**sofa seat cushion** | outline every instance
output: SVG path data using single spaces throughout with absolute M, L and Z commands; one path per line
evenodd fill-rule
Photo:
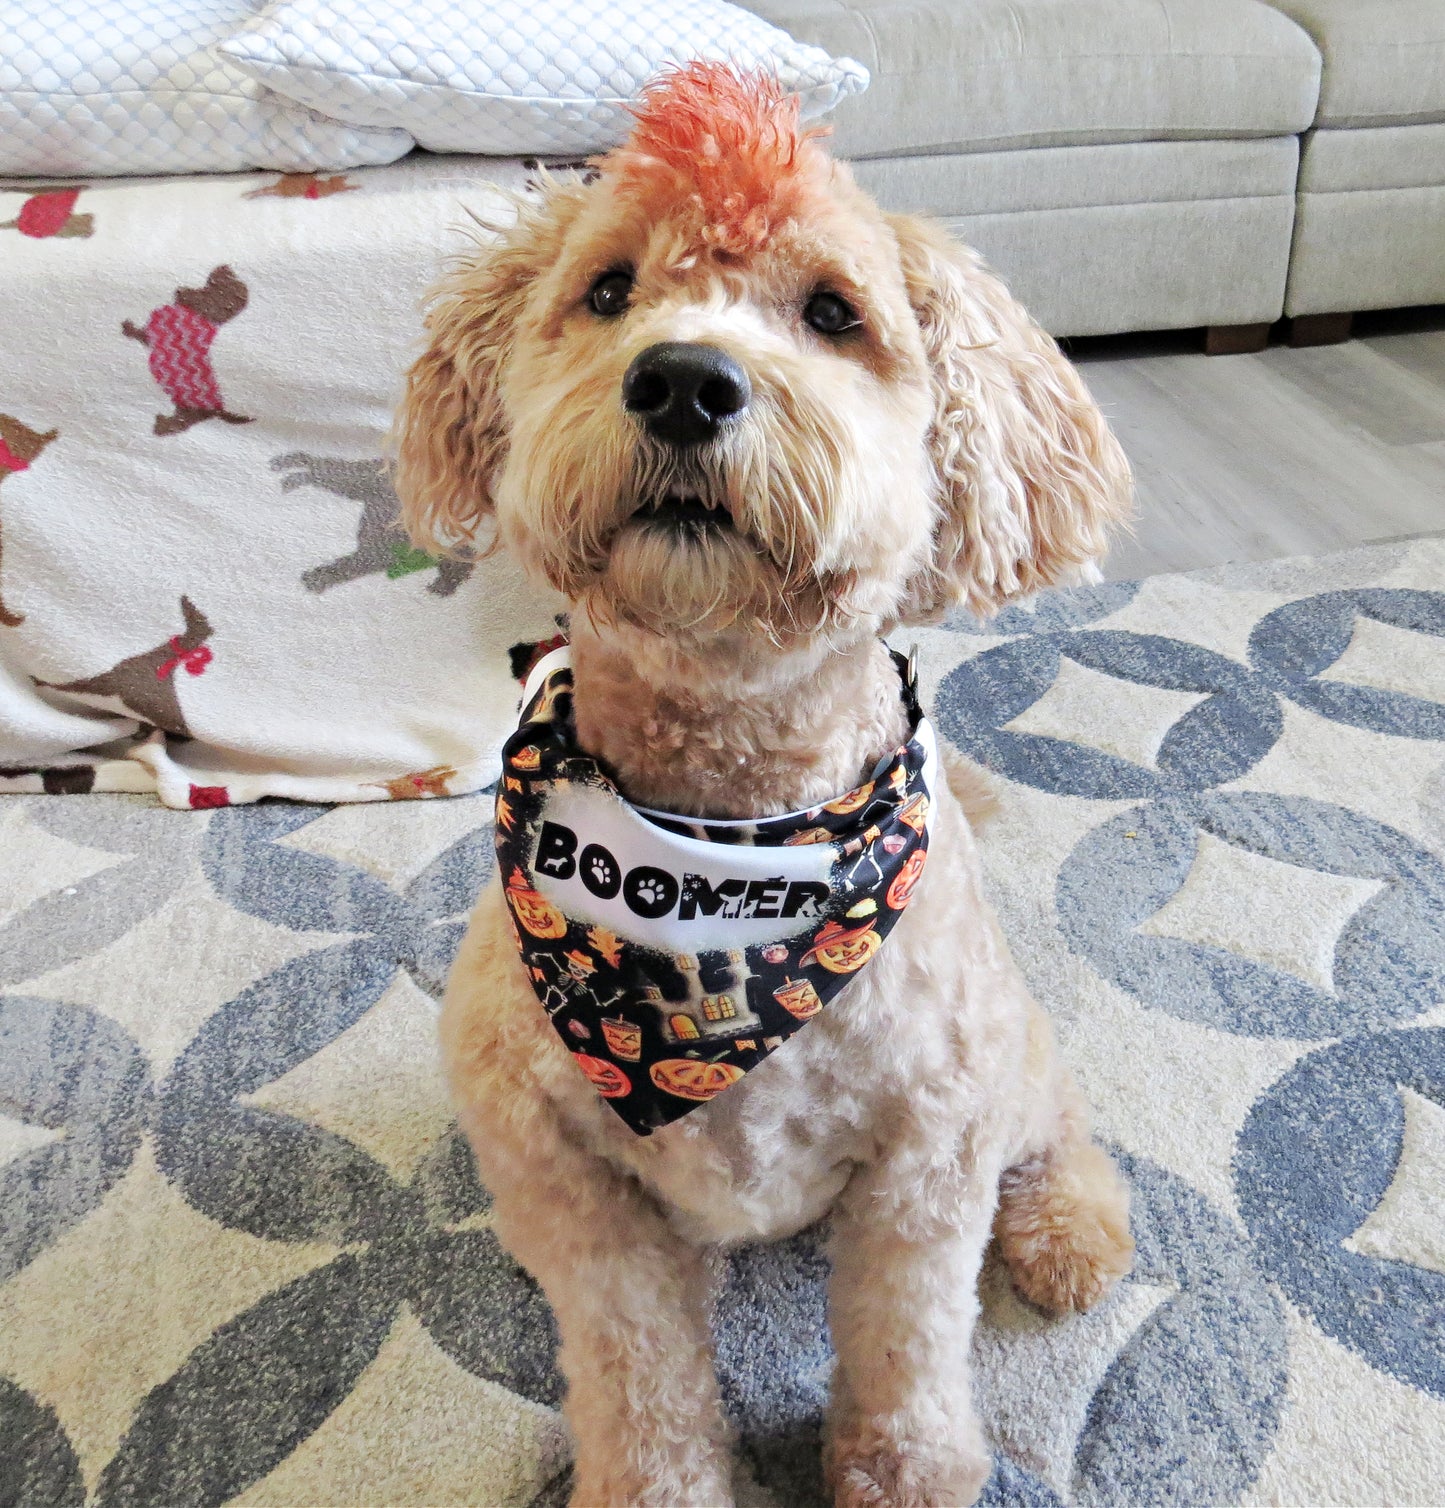
M 1369 127 L 1445 121 L 1445 4 L 1440 0 L 1271 0 L 1279 10 L 1296 19 L 1311 35 L 1325 58 L 1317 125 L 1337 127 Z
M 836 110 L 834 148 L 842 156 L 863 157 L 1169 139 L 1277 136 L 1304 130 L 1315 117 L 1320 61 L 1311 39 L 1285 15 L 1255 0 L 974 0 L 749 0 L 749 7 L 800 39 L 865 63 L 874 80 L 868 94 L 845 102 Z
M 1068 208 L 1272 197 L 1293 200 L 1298 176 L 1299 137 L 1291 136 L 1220 141 L 1154 141 L 857 160 L 853 169 L 857 181 L 887 209 L 943 217 L 986 214 L 1022 214 Z
M 887 208 L 940 217 L 954 235 L 978 249 L 1038 322 L 1056 336 L 1078 336 L 1205 325 L 1273 322 L 1281 313 L 1295 206 L 1299 137 L 1139 142 L 858 160 L 853 167 L 859 182 Z
M 1445 188 L 1445 121 L 1418 125 L 1366 128 L 1314 130 L 1304 138 L 1299 185 L 1301 193 L 1367 192 L 1391 189 Z

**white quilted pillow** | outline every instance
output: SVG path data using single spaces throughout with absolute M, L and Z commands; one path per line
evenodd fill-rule
M 265 168 L 283 172 L 389 163 L 411 148 L 412 139 L 401 130 L 365 129 L 323 118 L 268 89 L 212 48 L 257 11 L 251 0 L 0 0 L 0 173 L 19 175 L 138 175 Z
M 430 150 L 498 154 L 588 152 L 612 147 L 627 135 L 630 119 L 624 107 L 662 66 L 706 57 L 769 70 L 802 99 L 805 118 L 819 115 L 869 83 L 862 65 L 798 42 L 785 32 L 724 0 L 656 0 L 647 6 L 622 0 L 498 0 L 484 4 L 442 0 L 279 0 L 220 47 L 225 55 L 272 89 L 328 115 L 362 126 L 403 128 Z

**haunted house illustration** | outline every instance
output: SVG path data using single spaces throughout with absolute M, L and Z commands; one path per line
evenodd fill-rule
M 687 988 L 682 1000 L 667 1000 L 656 986 L 647 986 L 644 992 L 649 1004 L 658 1012 L 662 1034 L 670 1044 L 686 1043 L 703 1039 L 732 1038 L 760 1030 L 762 1023 L 749 1007 L 746 982 L 753 976 L 742 950 L 731 950 L 726 953 L 711 953 L 700 956 L 683 954 L 674 956 L 674 963 Z

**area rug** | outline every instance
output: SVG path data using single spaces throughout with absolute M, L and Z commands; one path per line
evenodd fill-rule
M 998 773 L 1003 808 L 984 835 L 992 899 L 1133 1186 L 1137 1266 L 1108 1302 L 1088 1317 L 1051 1321 L 1020 1302 L 990 1264 L 973 1360 L 997 1462 L 988 1505 L 1421 1504 L 1441 1502 L 1445 1459 L 1445 540 L 1053 594 L 984 626 L 962 618 L 919 637 L 924 686 L 942 734 Z M 434 1005 L 468 908 L 491 863 L 487 796 L 360 807 L 285 803 L 181 813 L 138 794 L 0 798 L 0 1505 L 548 1505 L 566 1502 L 568 1453 L 550 1317 L 537 1291 L 501 1251 L 434 1067 Z M 817 1449 L 829 1368 L 820 1231 L 719 1259 L 715 1335 L 727 1402 L 738 1428 L 738 1493 L 752 1508 L 806 1508 L 823 1500 Z

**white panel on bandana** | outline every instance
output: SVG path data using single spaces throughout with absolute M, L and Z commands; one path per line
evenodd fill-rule
M 544 799 L 531 868 L 535 887 L 572 918 L 606 926 L 662 953 L 687 953 L 765 944 L 815 928 L 832 891 L 829 881 L 835 855 L 831 845 L 759 848 L 702 841 L 660 828 L 611 791 L 569 784 L 557 787 Z

